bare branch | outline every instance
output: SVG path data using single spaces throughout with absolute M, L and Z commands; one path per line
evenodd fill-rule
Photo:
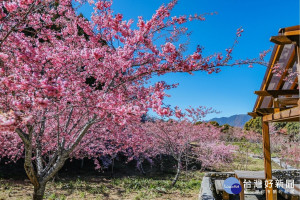
M 65 154 L 69 155 L 75 148 L 79 143 L 84 136 L 92 125 L 94 124 L 97 118 L 97 117 L 95 114 L 92 119 L 87 122 L 75 140 L 73 144 L 69 147 L 65 153 Z
M 15 130 L 24 143 L 25 144 L 29 145 L 30 140 L 29 139 L 28 135 L 24 132 L 23 133 L 22 129 L 18 128 Z

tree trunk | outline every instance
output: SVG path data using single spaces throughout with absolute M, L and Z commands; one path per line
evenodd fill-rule
M 111 172 L 111 177 L 115 176 L 114 175 L 114 158 L 112 159 Z
M 81 161 L 81 163 L 80 168 L 83 169 L 84 163 L 84 157 Z
M 163 158 L 161 153 L 160 156 L 160 172 L 163 172 L 164 171 L 163 162 Z
M 39 184 L 39 186 L 34 186 L 33 200 L 43 200 L 45 190 L 46 184 L 47 183 L 42 183 L 44 184 Z
M 144 171 L 142 162 L 141 161 L 140 170 L 144 176 L 145 175 L 146 175 L 145 171 Z
M 172 185 L 172 186 L 176 186 L 175 185 L 179 177 L 181 170 L 181 160 L 178 161 L 178 162 L 176 175 L 173 180 Z

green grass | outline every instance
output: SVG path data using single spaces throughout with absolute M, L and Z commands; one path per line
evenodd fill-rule
M 264 169 L 264 161 L 265 160 L 256 158 L 248 157 L 248 163 L 246 167 L 246 160 L 245 155 L 241 156 L 242 155 L 237 154 L 235 160 L 234 158 L 234 162 L 228 167 L 224 169 L 222 169 L 220 170 L 227 171 L 241 170 L 254 171 L 263 171 Z M 272 169 L 283 169 L 276 163 L 272 162 Z
M 182 198 L 191 200 L 196 199 L 201 185 L 201 180 L 205 173 L 198 171 L 190 171 L 188 172 L 182 172 L 181 176 L 174 187 L 172 187 L 172 180 L 175 174 L 160 174 L 144 176 L 134 175 L 126 177 L 127 176 L 113 178 L 101 176 L 96 176 L 92 174 L 86 174 L 86 176 L 81 176 L 81 178 L 74 178 L 74 176 L 67 176 L 56 181 L 50 181 L 47 185 L 44 198 L 49 200 L 82 199 L 123 199 L 121 198 L 130 199 L 142 200 L 153 199 L 175 199 Z M 3 193 L 0 192 L 0 199 L 10 199 L 14 200 L 18 199 L 27 200 L 31 199 L 33 188 L 29 181 L 19 181 L 4 179 L 0 179 L 0 189 Z
M 121 186 L 130 191 L 152 190 L 190 190 L 197 189 L 200 184 L 201 184 L 201 180 L 194 178 L 188 179 L 188 180 L 184 178 L 179 180 L 174 187 L 171 186 L 172 180 L 162 180 L 153 178 L 131 177 L 127 177 L 129 178 L 115 179 L 111 182 L 111 183 L 116 186 Z
M 172 184 L 172 176 L 164 176 L 163 178 L 159 176 L 154 176 L 150 178 L 148 177 L 135 177 L 115 178 L 111 180 L 111 184 L 115 187 L 120 187 L 124 189 L 126 194 L 133 193 L 137 193 L 135 199 L 150 199 L 162 196 L 164 194 L 179 193 L 183 195 L 190 192 L 194 191 L 198 191 L 201 185 L 201 180 L 204 173 L 196 172 L 189 172 L 187 176 L 184 173 L 173 188 Z
M 264 170 L 264 161 L 262 157 L 263 155 L 262 143 L 239 142 L 231 142 L 227 144 L 229 144 L 239 147 L 236 151 L 235 156 L 233 163 L 219 170 L 222 171 L 245 170 L 252 171 L 260 171 Z M 272 168 L 275 169 L 283 169 L 276 163 L 272 162 Z M 260 159 L 251 157 L 250 155 L 254 155 L 259 156 L 262 158 Z M 273 157 L 276 154 L 272 154 Z M 247 152 L 248 154 L 248 159 L 247 156 Z
M 262 155 L 263 153 L 262 144 L 260 143 L 241 142 L 229 142 L 231 143 L 227 143 L 233 145 L 238 146 L 241 151 L 246 152 L 248 149 L 248 153 L 251 153 L 257 155 Z

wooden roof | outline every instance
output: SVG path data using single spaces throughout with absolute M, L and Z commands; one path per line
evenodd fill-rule
M 258 96 L 254 107 L 252 112 L 248 114 L 254 117 L 259 116 L 263 116 L 270 115 L 287 110 L 293 109 L 293 114 L 296 114 L 297 116 L 289 118 L 289 121 L 299 121 L 299 90 L 298 86 L 299 82 L 299 74 L 294 73 L 297 72 L 297 64 L 299 68 L 299 47 L 300 25 L 296 26 L 290 27 L 280 29 L 277 36 L 272 36 L 270 39 L 271 42 L 276 43 L 275 44 L 263 81 L 261 86 L 260 91 L 254 91 Z M 278 66 L 282 73 L 279 76 L 272 72 L 274 71 L 274 66 Z M 268 120 L 275 121 L 275 119 L 269 116 Z M 295 76 L 287 76 L 293 74 Z M 298 110 L 294 109 L 298 107 Z

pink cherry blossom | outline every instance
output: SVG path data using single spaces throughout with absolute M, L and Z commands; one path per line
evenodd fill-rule
M 16 2 L 6 2 L 5 1 L 4 6 L 7 10 L 9 12 L 14 12 L 17 8 L 18 6 Z
M 200 71 L 210 73 L 219 72 L 221 66 L 228 66 L 246 64 L 263 63 L 262 59 L 251 59 L 232 61 L 232 53 L 242 31 L 239 29 L 232 46 L 224 53 L 207 55 L 202 53 L 203 48 L 197 47 L 190 55 L 186 54 L 186 42 L 179 39 L 189 37 L 185 16 L 177 17 L 171 16 L 171 12 L 178 1 L 174 0 L 167 4 L 160 6 L 150 19 L 146 21 L 140 16 L 136 26 L 132 26 L 133 20 L 124 20 L 122 14 L 115 14 L 112 8 L 112 1 L 102 0 L 88 2 L 95 8 L 90 21 L 76 14 L 71 0 L 44 1 L 34 0 L 12 0 L 0 2 L 0 131 L 0 157 L 8 157 L 14 160 L 24 157 L 26 174 L 35 188 L 34 198 L 42 199 L 46 183 L 61 169 L 67 159 L 71 157 L 81 158 L 86 157 L 96 159 L 103 154 L 107 155 L 130 148 L 137 152 L 144 151 L 140 146 L 144 139 L 150 140 L 141 127 L 134 126 L 140 123 L 141 117 L 151 109 L 160 115 L 169 117 L 175 113 L 163 103 L 169 89 L 176 86 L 176 84 L 169 85 L 164 82 L 159 82 L 149 85 L 151 77 L 173 72 L 191 72 Z M 199 110 L 189 109 L 187 117 L 198 119 L 211 110 L 203 108 Z M 204 21 L 204 15 L 190 15 L 189 20 Z M 107 148 L 106 141 L 112 141 L 111 147 Z M 179 111 L 175 111 L 177 117 L 182 117 Z M 155 40 L 160 37 L 160 44 Z M 196 110 L 199 115 L 192 115 Z

